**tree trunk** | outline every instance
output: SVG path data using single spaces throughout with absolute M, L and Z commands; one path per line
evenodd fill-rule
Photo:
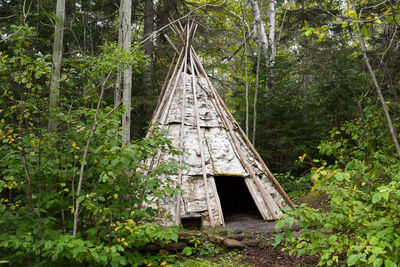
M 268 25 L 269 31 L 269 44 L 271 49 L 269 57 L 269 67 L 273 67 L 275 63 L 275 59 L 277 51 L 276 50 L 275 38 L 276 26 L 276 0 L 270 0 L 269 2 L 268 13 L 269 21 Z
M 252 141 L 252 145 L 255 146 L 256 133 L 257 119 L 257 103 L 259 86 L 260 78 L 259 80 L 259 75 L 261 56 L 261 48 L 259 45 L 257 55 L 256 78 L 256 81 L 254 97 L 253 108 L 253 128 Z
M 119 69 L 117 73 L 117 77 L 114 90 L 114 107 L 115 107 L 120 104 L 121 98 L 121 85 L 122 73 L 120 69 Z M 118 34 L 118 48 L 121 49 L 122 49 L 122 12 L 123 0 L 120 1 L 119 15 Z
M 65 9 L 65 0 L 57 0 L 56 9 L 56 16 L 55 33 L 53 47 L 53 70 L 51 75 L 50 92 L 50 108 L 54 109 L 58 106 L 60 90 L 59 92 L 59 84 L 61 69 L 61 63 L 63 48 L 63 33 L 64 29 Z M 55 121 L 49 119 L 49 126 L 48 124 L 49 131 L 56 131 L 57 125 Z
M 243 38 L 244 44 L 245 64 L 245 104 L 246 108 L 245 115 L 245 131 L 247 136 L 249 136 L 249 93 L 248 80 L 247 63 L 248 65 L 247 48 L 246 32 L 245 27 L 245 13 L 246 5 L 243 6 L 242 15 L 242 24 Z
M 393 140 L 396 150 L 400 158 L 400 148 L 397 137 L 396 131 L 392 123 L 392 121 L 389 113 L 382 93 L 381 88 L 377 80 L 370 63 L 366 52 L 366 48 L 363 37 L 361 33 L 359 28 L 359 24 L 357 22 L 357 33 L 360 44 L 360 45 L 364 60 L 366 64 L 370 74 L 378 95 L 380 99 L 381 104 L 385 114 L 391 136 Z
M 132 79 L 132 69 L 130 65 L 124 69 L 123 74 L 123 105 L 125 110 L 122 119 L 122 141 L 127 145 L 130 141 L 130 137 L 131 115 L 131 101 Z M 125 51 L 129 51 L 131 44 L 131 14 L 132 0 L 121 0 L 122 4 L 120 8 L 122 8 L 121 16 L 122 30 L 122 47 Z
M 153 44 L 153 40 L 150 38 L 151 39 L 144 43 L 144 45 L 145 55 L 148 56 L 149 60 L 149 65 L 144 69 L 142 81 L 145 87 L 146 87 L 146 91 L 147 95 L 151 95 L 152 73 L 153 70 L 152 65 L 152 57 L 154 48 Z M 149 37 L 153 32 L 154 28 L 154 5 L 153 0 L 146 0 L 145 4 L 144 13 L 144 30 L 143 39 L 145 39 Z
M 259 34 L 260 44 L 266 60 L 267 65 L 269 61 L 268 54 L 269 42 L 267 36 L 265 26 L 263 22 L 259 6 L 257 0 L 249 0 L 250 3 L 253 11 L 254 17 L 254 22 L 257 27 Z

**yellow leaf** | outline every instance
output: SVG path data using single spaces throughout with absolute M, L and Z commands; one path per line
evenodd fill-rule
M 356 184 L 355 186 L 354 184 L 353 191 L 355 191 L 357 187 Z
M 71 207 L 71 213 L 74 213 L 75 209 L 74 211 L 74 207 Z
M 302 163 L 307 155 L 305 152 L 303 155 L 299 157 L 299 159 Z
M 354 11 L 348 11 L 348 15 L 353 18 L 357 16 L 357 13 Z
M 117 199 L 118 198 L 118 194 L 114 194 L 114 198 Z
M 167 263 L 164 261 L 161 263 L 159 264 L 162 266 L 163 266 Z

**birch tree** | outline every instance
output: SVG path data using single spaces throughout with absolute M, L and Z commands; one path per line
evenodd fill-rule
M 245 124 L 245 131 L 247 136 L 249 136 L 249 95 L 248 76 L 248 70 L 247 72 L 248 64 L 247 45 L 246 35 L 245 22 L 245 13 L 246 5 L 244 5 L 242 11 L 242 26 L 243 36 L 245 63 L 245 101 L 246 105 Z
M 127 66 L 123 72 L 123 105 L 125 109 L 122 119 L 122 129 L 123 127 L 122 139 L 125 144 L 129 144 L 130 140 L 131 112 L 131 101 L 132 79 L 132 70 L 131 66 Z M 122 47 L 125 51 L 129 51 L 131 43 L 131 14 L 132 0 L 121 0 L 121 4 L 120 8 L 122 9 L 120 21 L 122 26 L 122 37 L 121 39 L 122 43 Z
M 57 0 L 56 9 L 56 16 L 55 31 L 53 47 L 53 70 L 51 75 L 50 92 L 50 108 L 53 109 L 57 107 L 58 105 L 60 91 L 59 88 L 59 83 L 61 71 L 61 62 L 63 50 L 63 34 L 64 30 L 65 8 L 65 0 Z M 49 131 L 55 131 L 57 127 L 56 121 L 49 119 Z
M 257 0 L 248 0 L 251 5 L 254 17 L 254 22 L 258 31 L 259 44 L 265 57 L 268 55 L 269 43 L 268 39 L 267 34 L 260 10 Z M 268 63 L 268 59 L 266 57 L 267 61 Z
M 121 97 L 121 86 L 122 72 L 120 68 L 119 67 L 117 74 L 117 75 L 114 92 L 114 107 L 116 107 L 120 105 Z M 123 1 L 125 0 L 121 0 L 120 3 L 119 15 L 118 30 L 118 48 L 121 49 L 122 49 L 122 11 Z
M 269 32 L 268 33 L 270 47 L 269 62 L 268 60 L 269 66 L 269 67 L 273 67 L 275 63 L 275 59 L 277 51 L 276 50 L 275 36 L 276 30 L 276 0 L 271 0 L 269 1 L 268 12 L 268 20 L 269 18 L 268 24 L 268 28 Z
M 145 55 L 149 57 L 149 62 L 150 64 L 144 70 L 143 76 L 142 80 L 144 85 L 145 85 L 147 94 L 151 94 L 150 88 L 152 80 L 152 74 L 153 70 L 151 66 L 152 66 L 152 60 L 151 60 L 154 48 L 153 44 L 153 40 L 150 38 L 151 39 L 144 43 L 144 45 Z M 154 5 L 153 0 L 146 0 L 145 2 L 144 15 L 144 26 L 143 28 L 144 34 L 143 38 L 145 39 L 149 37 L 153 32 L 154 28 Z

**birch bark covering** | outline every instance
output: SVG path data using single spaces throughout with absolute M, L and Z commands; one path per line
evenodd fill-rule
M 122 125 L 123 129 L 122 138 L 124 143 L 130 143 L 130 136 L 131 114 L 131 101 L 132 79 L 132 68 L 129 66 L 124 69 L 123 74 L 123 103 L 125 110 L 122 119 Z M 120 8 L 122 8 L 121 16 L 122 30 L 122 49 L 127 51 L 130 49 L 131 41 L 131 8 L 132 4 L 131 0 L 121 0 L 122 4 Z
M 57 0 L 56 11 L 56 16 L 55 33 L 53 47 L 53 71 L 51 76 L 50 93 L 50 108 L 54 108 L 58 106 L 59 96 L 59 84 L 61 69 L 61 63 L 63 48 L 63 36 L 65 13 L 65 0 Z M 55 131 L 57 127 L 56 123 L 49 119 L 49 131 Z

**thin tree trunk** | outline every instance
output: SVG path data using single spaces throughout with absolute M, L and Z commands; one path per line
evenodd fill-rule
M 269 43 L 264 23 L 263 22 L 259 6 L 257 0 L 249 0 L 250 3 L 253 11 L 254 17 L 254 22 L 257 27 L 259 34 L 260 44 L 264 55 L 266 59 L 266 64 L 268 65 L 269 58 L 268 57 L 269 52 L 268 54 Z
M 123 105 L 125 109 L 122 119 L 122 141 L 126 144 L 130 143 L 130 137 L 131 115 L 131 101 L 132 79 L 132 69 L 130 65 L 124 69 L 123 76 Z M 122 16 L 121 20 L 122 24 L 122 47 L 125 51 L 129 51 L 131 44 L 131 14 L 132 0 L 122 0 L 123 4 L 121 6 L 122 10 L 121 14 Z
M 359 28 L 359 24 L 357 22 L 357 33 L 360 44 L 360 45 L 364 60 L 366 64 L 370 74 L 378 95 L 380 99 L 381 104 L 385 114 L 391 136 L 393 140 L 395 147 L 400 158 L 400 148 L 397 137 L 396 131 L 392 123 L 392 121 L 389 113 L 382 93 L 381 88 L 377 80 L 372 68 L 368 57 L 366 52 L 366 48 L 363 37 L 361 33 Z
M 111 74 L 111 71 L 104 80 L 101 87 L 101 91 L 97 105 L 96 112 L 90 133 L 88 139 L 86 143 L 84 152 L 81 163 L 78 185 L 76 193 L 76 199 L 74 205 L 74 210 L 73 233 L 73 237 L 76 238 L 78 226 L 80 203 L 78 199 L 81 194 L 81 191 L 84 178 L 84 171 L 89 150 L 90 145 L 93 138 L 96 130 L 101 120 L 98 119 L 100 109 L 105 89 L 105 86 Z M 104 119 L 113 113 L 120 105 L 117 105 L 109 112 L 101 119 Z
M 153 71 L 152 66 L 152 58 L 154 47 L 152 38 L 149 38 L 151 39 L 144 43 L 144 45 L 145 55 L 149 57 L 149 65 L 144 69 L 142 81 L 144 85 L 146 88 L 146 92 L 149 96 L 151 94 L 152 72 Z M 144 29 L 143 39 L 147 38 L 153 33 L 154 29 L 154 5 L 153 0 L 146 0 L 145 4 L 144 13 Z
M 114 94 L 114 107 L 120 103 L 121 99 L 121 85 L 122 73 L 120 69 L 119 69 L 117 73 L 117 77 L 115 85 Z M 119 16 L 118 35 L 118 48 L 121 49 L 122 49 L 122 11 L 123 1 L 125 0 L 121 0 L 120 3 Z
M 273 67 L 275 63 L 275 59 L 277 51 L 276 50 L 275 38 L 276 26 L 276 0 L 270 0 L 269 2 L 268 13 L 269 21 L 268 25 L 269 33 L 269 43 L 271 51 L 270 50 L 269 67 Z
M 59 84 L 61 69 L 61 63 L 63 48 L 63 33 L 64 29 L 65 9 L 65 0 L 57 0 L 56 9 L 56 16 L 55 33 L 53 47 L 53 70 L 51 75 L 50 92 L 50 108 L 53 109 L 58 106 L 60 90 L 59 92 Z M 49 119 L 49 126 L 48 124 L 49 131 L 56 131 L 57 125 L 55 121 Z
M 243 40 L 244 44 L 245 64 L 245 103 L 246 107 L 245 118 L 245 127 L 246 135 L 249 136 L 249 96 L 248 77 L 247 67 L 248 62 L 247 53 L 247 42 L 246 38 L 245 21 L 245 13 L 246 5 L 243 6 L 242 15 L 242 20 Z
M 261 48 L 259 45 L 258 49 L 257 58 L 256 77 L 256 81 L 254 97 L 253 108 L 253 128 L 252 141 L 252 145 L 255 146 L 256 129 L 257 123 L 257 104 L 259 85 L 259 80 L 260 82 L 259 75 L 260 66 L 261 56 Z

